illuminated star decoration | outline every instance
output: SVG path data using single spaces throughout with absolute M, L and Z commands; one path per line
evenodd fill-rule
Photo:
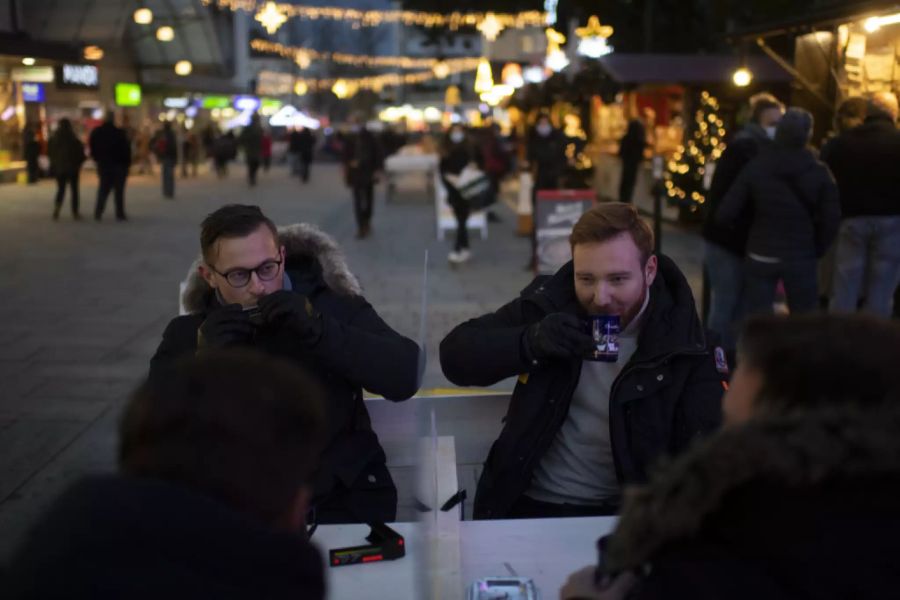
M 587 26 L 578 28 L 574 31 L 580 39 L 578 50 L 579 54 L 593 58 L 598 58 L 612 52 L 612 47 L 608 45 L 607 40 L 613 33 L 613 27 L 601 24 L 597 16 L 594 15 L 589 18 Z
M 487 40 L 492 42 L 495 41 L 504 28 L 503 24 L 498 20 L 493 12 L 488 12 L 483 20 L 477 26 L 477 28 Z
M 311 63 L 311 58 L 308 52 L 298 51 L 295 55 L 295 62 L 300 69 L 305 69 L 309 67 Z
M 561 48 L 561 44 L 565 43 L 566 39 L 565 35 L 551 28 L 547 28 L 545 31 L 547 39 L 547 50 L 545 64 L 549 69 L 558 72 L 565 68 L 570 62 Z
M 256 14 L 255 19 L 260 22 L 269 34 L 273 34 L 287 21 L 288 17 L 280 11 L 274 2 L 270 1 L 265 4 L 265 7 Z

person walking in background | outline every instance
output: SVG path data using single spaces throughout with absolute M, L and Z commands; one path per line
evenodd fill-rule
M 495 122 L 480 130 L 481 136 L 479 147 L 480 162 L 491 183 L 491 191 L 494 198 L 499 195 L 501 183 L 504 176 L 510 172 L 511 162 L 509 154 L 506 150 L 500 136 L 499 127 Z M 488 209 L 486 213 L 489 221 L 494 222 L 502 221 L 493 210 Z
M 298 176 L 300 175 L 300 141 L 301 137 L 300 128 L 292 128 L 288 135 L 288 154 L 289 166 L 291 175 Z
M 268 172 L 271 166 L 272 152 L 272 147 L 273 141 L 271 133 L 268 129 L 264 129 L 261 138 L 261 163 L 264 172 Z
M 860 125 L 865 121 L 867 110 L 867 99 L 860 97 L 846 98 L 839 106 L 835 116 L 835 133 L 824 142 L 820 151 L 820 159 L 828 165 L 830 153 L 833 149 L 837 139 L 844 133 Z M 833 295 L 833 288 L 835 259 L 837 244 L 832 244 L 819 262 L 818 268 L 819 298 L 821 308 L 827 309 Z
M 136 132 L 133 142 L 134 152 L 138 169 L 138 174 L 148 174 L 153 175 L 153 164 L 151 158 L 151 142 L 152 136 L 146 125 Z
M 27 180 L 28 184 L 36 184 L 40 175 L 39 161 L 40 147 L 33 124 L 27 124 L 24 129 L 22 134 L 23 144 L 23 156 L 26 163 Z
M 716 217 L 721 224 L 727 226 L 734 224 L 747 209 L 752 212 L 747 247 L 745 289 L 748 313 L 772 313 L 778 280 L 783 280 L 790 312 L 794 314 L 816 310 L 818 300 L 816 273 L 816 262 L 825 252 L 837 233 L 840 217 L 840 207 L 837 187 L 827 167 L 819 161 L 808 147 L 813 125 L 813 116 L 803 109 L 790 107 L 777 125 L 773 149 L 758 156 L 745 167 L 723 200 Z
M 644 159 L 644 152 L 647 147 L 647 135 L 645 126 L 640 118 L 636 117 L 629 120 L 625 134 L 619 144 L 619 155 L 622 166 L 619 193 L 619 201 L 625 203 L 632 203 L 633 195 L 636 184 L 639 168 Z
M 86 158 L 84 145 L 75 134 L 70 120 L 64 117 L 59 122 L 56 130 L 49 140 L 48 149 L 51 171 L 56 179 L 57 189 L 52 219 L 57 220 L 61 210 L 67 185 L 71 188 L 71 202 L 73 219 L 80 220 L 79 207 L 79 177 L 81 167 Z
M 453 124 L 442 143 L 439 170 L 442 182 L 447 192 L 447 200 L 453 211 L 457 222 L 457 229 L 454 248 L 448 255 L 448 261 L 455 264 L 466 262 L 471 259 L 467 223 L 470 212 L 470 205 L 459 192 L 456 180 L 465 167 L 472 161 L 472 152 L 464 128 L 458 124 Z
M 378 173 L 382 167 L 382 155 L 377 141 L 373 135 L 365 126 L 362 120 L 357 114 L 350 118 L 350 133 L 347 137 L 343 150 L 343 158 L 346 184 L 352 189 L 354 201 L 354 210 L 358 228 L 356 239 L 363 239 L 369 236 L 371 232 L 371 220 L 374 208 L 374 186 L 378 178 Z
M 213 144 L 212 153 L 215 170 L 218 178 L 222 179 L 228 175 L 228 164 L 233 158 L 236 151 L 236 142 L 233 133 L 229 131 L 218 136 Z
M 164 198 L 170 199 L 174 198 L 175 186 L 175 168 L 178 156 L 177 149 L 177 142 L 171 121 L 166 121 L 161 129 L 154 138 L 152 145 L 154 152 L 158 159 L 161 166 L 162 194 Z
M 840 135 L 829 146 L 825 159 L 832 170 L 840 188 L 842 218 L 835 257 L 834 290 L 829 309 L 841 312 L 855 312 L 862 297 L 862 310 L 884 317 L 891 317 L 894 292 L 900 284 L 900 150 L 900 133 L 897 129 L 898 101 L 892 93 L 880 93 L 873 96 L 868 103 L 866 120 L 863 124 Z
M 531 258 L 525 270 L 533 270 L 537 264 L 536 247 L 536 200 L 537 192 L 541 190 L 552 190 L 559 189 L 562 177 L 567 164 L 565 153 L 565 142 L 560 131 L 554 128 L 548 114 L 540 114 L 528 141 L 527 156 L 532 173 L 534 183 L 532 191 L 532 213 L 534 223 L 531 236 L 532 246 Z
M 254 114 L 249 125 L 242 130 L 238 140 L 238 142 L 243 149 L 248 170 L 248 181 L 250 186 L 256 186 L 257 174 L 262 158 L 263 132 L 259 114 Z
M 115 204 L 116 218 L 119 222 L 127 220 L 124 203 L 124 194 L 131 158 L 131 147 L 123 129 L 115 126 L 115 114 L 111 111 L 106 114 L 105 122 L 92 131 L 89 138 L 89 144 L 91 155 L 96 164 L 99 177 L 99 184 L 94 215 L 96 221 L 101 221 L 109 193 L 113 191 Z
M 298 148 L 299 174 L 303 183 L 307 183 L 309 181 L 311 165 L 314 157 L 314 152 L 316 141 L 315 134 L 308 128 L 302 127 L 298 135 Z
M 182 163 L 181 175 L 183 179 L 189 177 L 189 167 L 190 169 L 190 176 L 196 177 L 198 173 L 198 167 L 200 148 L 199 140 L 196 134 L 192 130 L 184 129 L 181 145 L 182 149 Z
M 774 142 L 775 127 L 784 113 L 784 105 L 769 93 L 759 93 L 750 98 L 751 119 L 728 145 L 717 162 L 707 199 L 705 220 L 702 232 L 705 242 L 704 268 L 709 281 L 710 305 L 706 326 L 718 335 L 727 353 L 733 358 L 736 346 L 737 329 L 745 311 L 744 301 L 745 257 L 751 215 L 747 212 L 734 219 L 728 227 L 720 224 L 717 219 L 718 210 L 725 196 L 746 165 L 759 154 L 769 150 Z

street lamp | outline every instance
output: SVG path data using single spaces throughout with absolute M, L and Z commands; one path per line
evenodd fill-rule
M 157 29 L 156 33 L 156 37 L 159 41 L 166 42 L 173 41 L 175 33 L 173 28 L 169 26 L 162 26 Z
M 189 75 L 192 71 L 192 62 L 185 60 L 181 60 L 176 63 L 174 69 L 176 74 L 180 76 L 185 76 Z
M 104 51 L 98 46 L 94 45 L 90 45 L 85 47 L 83 51 L 83 55 L 86 60 L 93 61 L 98 61 L 102 59 L 104 55 Z
M 31 57 L 26 57 L 22 59 L 22 64 L 26 66 L 32 66 L 36 63 L 36 59 Z
M 151 10 L 147 8 L 140 8 L 134 11 L 133 18 L 135 23 L 142 25 L 147 25 L 153 22 L 153 14 Z
M 734 84 L 738 87 L 747 87 L 752 81 L 753 76 L 750 70 L 745 67 L 739 67 L 734 73 L 732 78 Z

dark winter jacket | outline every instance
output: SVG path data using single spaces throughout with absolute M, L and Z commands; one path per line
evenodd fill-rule
M 548 136 L 541 136 L 536 131 L 532 132 L 528 145 L 528 159 L 535 173 L 535 189 L 556 189 L 560 186 L 562 177 L 568 164 L 565 153 L 565 140 L 558 130 L 554 129 Z
M 229 599 L 265 598 L 273 600 L 287 598 L 320 599 L 325 597 L 323 565 L 319 552 L 300 534 L 274 530 L 212 498 L 177 485 L 153 479 L 110 475 L 86 477 L 63 493 L 37 523 L 13 559 L 3 597 L 10 600 L 59 600 L 72 598 L 150 600 L 162 598 Z
M 130 143 L 123 129 L 116 127 L 112 122 L 105 122 L 92 131 L 89 138 L 90 155 L 100 168 L 107 166 L 121 166 L 128 167 L 131 162 L 131 150 Z
M 716 215 L 717 222 L 727 227 L 739 222 L 746 210 L 753 212 L 747 247 L 748 253 L 785 260 L 800 260 L 821 257 L 835 238 L 840 220 L 840 209 L 837 187 L 828 169 L 808 149 L 794 149 L 774 145 L 770 150 L 760 155 L 747 165 L 726 195 Z
M 370 185 L 374 182 L 376 172 L 383 168 L 383 155 L 379 143 L 371 132 L 364 128 L 357 133 L 347 136 L 343 151 L 343 159 L 345 170 L 345 181 L 351 187 L 360 187 Z
M 635 163 L 640 163 L 644 157 L 644 151 L 647 147 L 646 128 L 640 119 L 633 119 L 628 122 L 626 132 L 619 144 L 619 156 L 624 162 Z
M 631 490 L 615 533 L 605 543 L 601 571 L 612 573 L 628 570 L 649 573 L 641 579 L 629 600 L 694 599 L 840 600 L 845 599 L 876 600 L 895 595 L 900 586 L 900 451 L 900 416 L 895 408 L 863 414 L 843 407 L 832 411 L 800 414 L 759 421 L 723 431 L 654 475 L 646 487 Z
M 52 174 L 58 176 L 70 176 L 79 172 L 83 163 L 86 159 L 84 145 L 71 131 L 65 133 L 58 131 L 51 136 L 48 146 L 48 152 Z
M 176 136 L 172 129 L 163 128 L 155 135 L 151 143 L 151 147 L 154 153 L 160 161 L 167 160 L 174 162 L 177 161 L 178 153 Z
M 239 137 L 238 142 L 243 148 L 245 159 L 248 163 L 255 162 L 260 162 L 262 157 L 262 147 L 263 133 L 262 126 L 257 122 L 252 122 L 242 130 Z
M 488 455 L 479 484 L 474 509 L 476 518 L 503 518 L 513 503 L 528 489 L 533 471 L 551 444 L 568 413 L 570 401 L 579 379 L 582 361 L 550 361 L 533 365 L 523 354 L 521 340 L 526 328 L 554 312 L 582 313 L 574 293 L 573 266 L 571 261 L 552 276 L 537 278 L 518 298 L 493 313 L 462 323 L 445 338 L 440 346 L 441 364 L 447 378 L 458 385 L 489 385 L 513 375 L 519 375 L 500 436 Z M 659 272 L 651 288 L 650 299 L 635 352 L 614 383 L 610 400 L 610 436 L 618 479 L 622 483 L 645 481 L 649 467 L 663 456 L 683 451 L 695 438 L 715 430 L 720 425 L 724 375 L 717 370 L 714 356 L 695 308 L 692 293 L 682 273 L 670 259 L 661 255 Z
M 900 132 L 887 117 L 869 117 L 865 123 L 840 135 L 830 143 L 826 161 L 833 173 L 839 187 L 843 218 L 862 216 L 900 216 Z
M 755 123 L 750 123 L 736 135 L 723 152 L 716 164 L 706 201 L 706 215 L 702 233 L 705 239 L 742 258 L 746 253 L 746 245 L 753 214 L 749 211 L 740 215 L 728 226 L 723 225 L 717 221 L 718 210 L 725 196 L 737 179 L 741 171 L 761 150 L 765 151 L 771 148 L 772 142 L 761 127 Z
M 439 163 L 439 171 L 442 182 L 448 193 L 448 203 L 452 206 L 466 203 L 457 189 L 446 177 L 459 175 L 472 160 L 472 153 L 470 148 L 466 142 L 456 144 L 446 140 L 447 147 Z
M 286 269 L 295 292 L 305 295 L 322 316 L 323 334 L 312 348 L 300 345 L 288 329 L 264 327 L 258 330 L 252 345 L 263 351 L 295 360 L 318 377 L 326 392 L 327 444 L 314 480 L 314 502 L 324 510 L 330 509 L 329 496 L 349 488 L 354 511 L 361 520 L 389 521 L 394 519 L 396 492 L 385 467 L 385 454 L 372 427 L 363 400 L 363 388 L 394 401 L 405 400 L 417 392 L 419 346 L 389 327 L 362 296 L 359 283 L 349 270 L 339 249 L 332 239 L 312 226 L 301 224 L 280 229 L 280 242 L 286 246 Z M 182 299 L 190 314 L 170 321 L 151 363 L 151 377 L 166 364 L 196 351 L 197 331 L 209 311 L 219 305 L 214 292 L 199 275 L 196 262 L 190 272 L 188 284 Z M 381 505 L 354 500 L 356 493 L 373 493 L 381 490 L 386 501 Z

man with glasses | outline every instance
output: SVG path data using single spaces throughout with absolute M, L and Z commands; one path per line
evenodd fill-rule
M 363 400 L 363 388 L 393 401 L 406 400 L 418 390 L 418 346 L 389 327 L 362 296 L 360 286 L 333 239 L 314 227 L 304 224 L 278 229 L 256 206 L 227 205 L 210 214 L 201 225 L 201 257 L 193 269 L 181 300 L 189 313 L 170 322 L 151 362 L 150 377 L 163 373 L 164 367 L 185 354 L 202 353 L 207 349 L 246 345 L 294 361 L 309 370 L 326 393 L 326 444 L 314 482 L 313 506 L 317 523 L 330 523 L 395 520 L 397 492 L 385 463 L 385 455 L 373 430 Z

